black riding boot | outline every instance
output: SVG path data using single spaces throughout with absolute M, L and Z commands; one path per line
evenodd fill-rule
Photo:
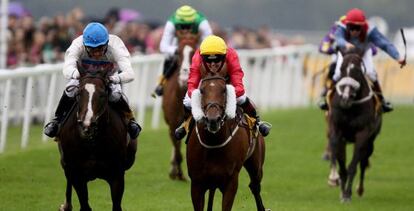
M 270 125 L 261 121 L 259 115 L 258 115 L 255 107 L 249 98 L 246 98 L 246 101 L 242 104 L 240 105 L 244 112 L 245 113 L 252 117 L 256 119 L 256 124 L 257 124 L 259 128 L 259 132 L 265 137 L 269 134 L 271 127 Z
M 191 116 L 191 109 L 187 108 L 188 107 L 184 106 L 184 115 L 183 120 L 179 127 L 176 129 L 174 134 L 176 139 L 179 140 L 180 140 L 185 137 L 187 133 L 186 128 L 186 124 L 188 124 L 188 122 Z
M 384 113 L 385 113 L 393 111 L 393 107 L 391 103 L 385 99 L 383 95 L 382 94 L 382 90 L 380 86 L 378 81 L 374 81 L 376 82 L 373 82 L 373 90 L 377 95 L 380 99 L 382 104 L 382 109 Z
M 328 106 L 326 96 L 328 91 L 330 87 L 330 85 L 328 84 L 332 83 L 333 79 L 332 80 L 335 70 L 336 66 L 336 62 L 332 62 L 329 67 L 329 71 L 326 79 L 324 85 L 323 89 L 320 96 L 320 100 L 318 103 L 319 108 L 322 110 L 328 110 Z
M 153 97 L 154 95 L 161 96 L 162 96 L 163 92 L 163 87 L 166 82 L 166 81 L 172 74 L 176 68 L 177 64 L 176 59 L 177 61 L 176 56 L 173 56 L 166 59 L 163 66 L 163 72 L 161 76 L 160 77 L 158 84 L 155 89 L 154 92 Z
M 125 97 L 121 97 L 118 101 L 113 103 L 114 107 L 120 112 L 127 121 L 127 128 L 129 135 L 131 139 L 136 139 L 139 135 L 142 129 L 140 125 L 136 122 L 134 118 L 133 113 L 128 104 L 124 98 Z
M 60 123 L 63 121 L 67 114 L 74 104 L 75 103 L 75 99 L 68 96 L 64 93 L 63 94 L 56 109 L 55 114 L 55 116 L 49 123 L 45 125 L 44 130 L 44 134 L 52 138 L 56 136 L 58 132 Z

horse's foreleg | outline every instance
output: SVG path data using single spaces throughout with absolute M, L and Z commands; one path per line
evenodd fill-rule
M 66 193 L 65 194 L 66 198 L 64 204 L 61 205 L 59 209 L 59 211 L 71 211 L 72 209 L 72 186 L 71 182 L 67 179 Z
M 82 181 L 76 180 L 78 181 L 73 181 L 73 186 L 78 196 L 80 207 L 80 211 L 90 211 L 92 210 L 88 202 L 88 196 L 87 181 L 85 180 L 80 180 Z
M 209 188 L 209 193 L 208 202 L 207 211 L 212 211 L 213 209 L 213 204 L 215 192 L 216 188 L 211 188 L 210 190 Z
M 120 211 L 122 210 L 121 205 L 121 203 L 124 191 L 124 174 L 122 173 L 121 175 L 113 179 L 107 181 L 110 186 L 112 202 L 113 203 L 112 210 L 115 211 Z
M 171 167 L 169 175 L 171 179 L 176 180 L 186 180 L 183 174 L 182 168 L 181 166 L 183 159 L 183 157 L 181 151 L 181 142 L 180 140 L 176 140 L 174 136 L 174 133 L 171 129 L 170 134 L 170 138 L 172 141 L 173 147 L 171 155 Z
M 244 167 L 245 167 L 248 173 L 250 178 L 250 182 L 249 187 L 255 199 L 256 205 L 258 211 L 265 211 L 264 206 L 262 200 L 261 193 L 260 195 L 261 189 L 261 182 L 263 175 L 263 160 L 259 152 L 263 150 L 265 149 L 260 150 L 256 150 L 254 154 L 244 163 Z
M 235 173 L 233 176 L 222 190 L 223 195 L 222 206 L 222 211 L 231 211 L 234 201 L 238 186 L 238 173 Z
M 138 140 L 136 139 L 130 139 L 128 144 L 127 147 L 127 151 L 125 165 L 125 170 L 127 170 L 132 167 L 133 163 L 134 164 L 136 152 L 137 150 L 137 144 Z
M 204 206 L 205 194 L 205 193 L 207 189 L 202 186 L 202 185 L 191 182 L 191 197 L 193 205 L 194 211 L 203 211 Z
M 357 192 L 359 196 L 362 196 L 364 191 L 364 179 L 365 171 L 369 164 L 369 158 L 371 155 L 373 151 L 373 139 L 372 141 L 367 148 L 361 156 L 360 169 L 360 179 L 359 184 L 357 188 Z

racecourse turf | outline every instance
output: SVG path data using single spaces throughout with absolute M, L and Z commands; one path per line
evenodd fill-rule
M 272 134 L 266 139 L 266 157 L 262 187 L 262 195 L 265 206 L 275 211 L 290 210 L 294 211 L 315 210 L 340 210 L 387 211 L 414 210 L 414 131 L 413 127 L 414 113 L 414 106 L 398 106 L 394 112 L 384 115 L 382 132 L 376 140 L 374 153 L 371 159 L 371 166 L 366 173 L 365 194 L 361 199 L 354 193 L 351 203 L 341 204 L 339 197 L 339 189 L 328 187 L 327 180 L 329 171 L 327 162 L 322 160 L 321 156 L 326 143 L 325 134 L 325 125 L 322 112 L 313 108 L 303 109 L 276 110 L 262 114 L 263 119 L 273 124 Z M 0 155 L 0 211 L 17 211 L 56 210 L 63 201 L 66 183 L 59 161 L 59 154 L 55 143 L 51 140 L 43 144 L 40 139 L 41 126 L 33 126 L 31 130 L 29 148 L 19 149 L 21 128 L 10 128 L 5 152 Z M 166 126 L 162 125 L 160 130 L 145 129 L 139 139 L 137 158 L 134 165 L 126 174 L 126 186 L 122 205 L 124 210 L 131 211 L 163 210 L 174 211 L 192 210 L 189 182 L 170 181 L 168 174 L 171 145 L 168 139 Z M 101 179 L 89 183 L 89 201 L 93 210 L 111 210 L 111 202 L 108 185 Z M 232 210 L 256 210 L 254 200 L 248 188 L 248 177 L 245 170 L 242 170 L 239 181 L 239 186 L 234 205 Z M 220 210 L 221 194 L 217 192 L 213 210 Z M 76 193 L 73 192 L 74 210 L 79 210 Z M 185 144 L 182 151 L 185 152 Z

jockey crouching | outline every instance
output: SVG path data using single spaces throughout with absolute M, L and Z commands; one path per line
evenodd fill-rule
M 59 126 L 68 114 L 70 110 L 76 102 L 75 97 L 77 94 L 80 74 L 77 68 L 78 64 L 86 66 L 95 66 L 112 64 L 116 64 L 117 68 L 112 73 L 108 73 L 110 84 L 109 83 L 110 95 L 109 100 L 113 108 L 121 113 L 126 121 L 128 132 L 131 139 L 137 138 L 141 130 L 141 128 L 134 118 L 133 113 L 122 93 L 121 83 L 126 83 L 131 82 L 134 78 L 134 74 L 130 60 L 130 55 L 122 40 L 116 35 L 109 35 L 105 26 L 99 23 L 91 22 L 85 28 L 82 35 L 75 39 L 65 53 L 65 60 L 63 69 L 63 73 L 66 78 L 70 79 L 66 87 L 71 87 L 65 90 L 60 100 L 56 110 L 54 119 L 45 126 L 44 133 L 50 137 L 55 137 L 59 131 Z
M 197 11 L 190 6 L 184 5 L 177 9 L 171 16 L 166 23 L 164 29 L 162 37 L 160 43 L 160 52 L 166 55 L 166 59 L 163 68 L 163 72 L 155 89 L 154 92 L 155 95 L 160 96 L 163 94 L 163 87 L 167 80 L 174 72 L 177 67 L 177 47 L 178 43 L 177 38 L 177 33 L 184 33 L 201 34 L 201 40 L 208 36 L 212 34 L 212 30 L 207 20 L 203 14 Z
M 394 59 L 403 67 L 406 63 L 405 59 L 401 56 L 396 48 L 384 35 L 380 33 L 376 27 L 371 27 L 366 20 L 364 12 L 362 10 L 354 8 L 348 11 L 344 22 L 339 24 L 339 26 L 335 32 L 336 43 L 339 48 L 346 51 L 356 48 L 363 50 L 364 54 L 362 58 L 366 70 L 366 74 L 373 83 L 373 90 L 378 96 L 382 102 L 382 108 L 383 112 L 389 112 L 393 110 L 392 104 L 385 100 L 382 94 L 381 88 L 377 79 L 377 74 L 374 67 L 371 44 L 383 50 Z M 338 54 L 337 63 L 333 77 L 334 83 L 337 82 L 340 77 L 340 69 L 343 59 L 341 54 Z
M 269 134 L 271 127 L 267 124 L 261 121 L 258 115 L 255 107 L 250 99 L 246 96 L 244 88 L 243 79 L 244 74 L 239 62 L 237 52 L 232 48 L 228 48 L 224 40 L 217 36 L 211 35 L 202 41 L 199 49 L 195 53 L 192 60 L 188 82 L 188 90 L 183 102 L 185 113 L 185 119 L 187 122 L 191 114 L 191 96 L 193 91 L 198 88 L 201 80 L 201 72 L 202 64 L 206 70 L 214 72 L 219 72 L 224 65 L 226 65 L 230 84 L 234 86 L 236 91 L 237 103 L 243 110 L 247 114 L 251 117 L 256 118 L 256 124 L 258 124 L 260 133 L 265 137 Z M 181 139 L 187 134 L 183 123 L 175 132 L 175 136 L 177 139 Z

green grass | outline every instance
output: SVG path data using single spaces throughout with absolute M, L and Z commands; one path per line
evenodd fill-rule
M 339 189 L 327 187 L 327 177 L 329 172 L 328 163 L 320 159 L 326 142 L 325 135 L 325 124 L 322 113 L 315 109 L 276 110 L 263 115 L 263 119 L 273 124 L 272 134 L 266 139 L 266 158 L 262 188 L 262 195 L 265 206 L 274 210 L 361 210 L 365 211 L 412 210 L 414 206 L 414 132 L 412 124 L 414 115 L 414 107 L 398 107 L 393 113 L 384 115 L 383 129 L 376 141 L 374 154 L 371 160 L 371 167 L 366 173 L 365 194 L 361 199 L 355 193 L 350 204 L 341 204 L 339 198 Z M 19 149 L 21 130 L 14 128 L 9 132 L 6 152 L 0 155 L 0 211 L 45 210 L 56 210 L 64 200 L 65 180 L 63 172 L 59 164 L 59 154 L 55 143 L 51 140 L 43 144 L 40 139 L 41 126 L 32 127 L 29 148 Z M 167 130 L 164 124 L 160 130 L 145 129 L 140 137 L 136 163 L 126 174 L 126 187 L 123 200 L 123 208 L 130 211 L 141 210 L 192 210 L 189 182 L 181 182 L 171 181 L 168 176 L 171 145 L 167 137 Z M 90 204 L 94 210 L 111 210 L 111 203 L 108 185 L 100 179 L 89 183 Z M 248 177 L 244 169 L 240 175 L 239 186 L 233 210 L 255 210 L 254 200 L 248 188 Z M 221 194 L 217 193 L 215 203 L 215 210 L 220 210 Z M 74 210 L 79 210 L 76 194 L 74 192 Z

